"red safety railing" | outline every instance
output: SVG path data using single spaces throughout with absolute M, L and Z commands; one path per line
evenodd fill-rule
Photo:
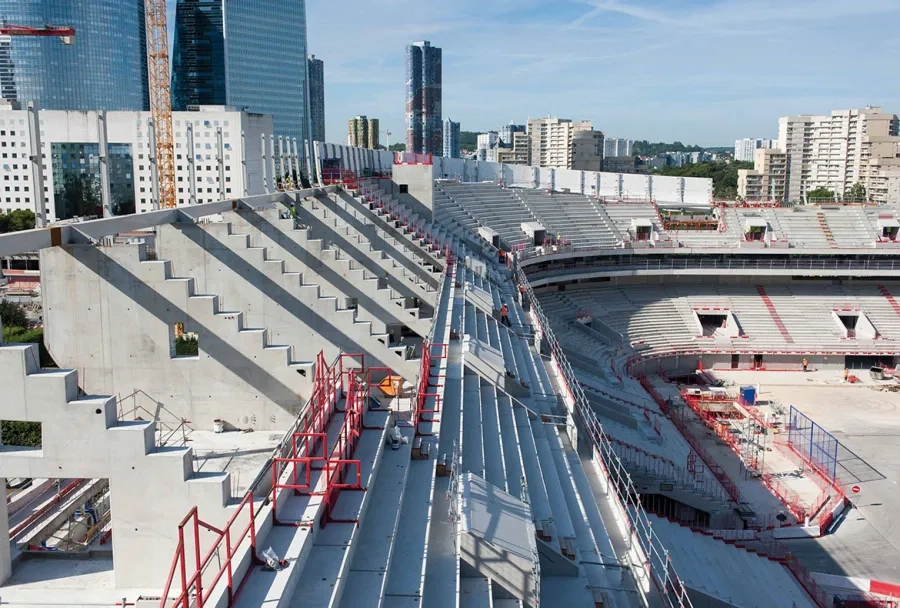
M 228 605 L 232 605 L 252 570 L 248 567 L 238 581 L 238 564 L 234 560 L 242 555 L 242 546 L 249 537 L 249 558 L 254 565 L 262 563 L 257 554 L 255 492 L 271 478 L 273 487 L 272 500 L 273 523 L 279 524 L 277 517 L 277 489 L 291 488 L 296 494 L 319 493 L 325 497 L 322 526 L 333 520 L 332 510 L 342 490 L 363 490 L 361 462 L 350 458 L 358 442 L 361 430 L 367 428 L 363 420 L 368 394 L 368 385 L 360 381 L 356 372 L 365 373 L 350 361 L 356 360 L 363 365 L 362 355 L 341 355 L 329 367 L 321 351 L 317 357 L 313 387 L 306 408 L 284 440 L 275 450 L 263 472 L 252 482 L 233 515 L 221 529 L 201 519 L 195 506 L 179 525 L 175 552 L 160 602 L 160 608 L 202 608 L 213 595 L 219 596 L 221 582 L 226 580 Z M 328 450 L 326 430 L 338 410 L 337 406 L 343 394 L 347 396 L 347 407 L 343 411 L 345 418 L 334 446 Z M 279 485 L 278 481 L 287 466 L 294 466 L 289 483 Z M 246 525 L 237 530 L 237 522 L 245 516 L 249 517 Z M 219 568 L 210 575 L 213 560 Z M 169 597 L 174 588 L 179 592 L 173 599 Z M 326 482 L 317 489 L 323 475 Z M 210 546 L 204 554 L 201 544 Z
M 257 556 L 254 502 L 252 492 L 248 492 L 228 522 L 220 529 L 200 519 L 197 507 L 193 507 L 178 526 L 178 540 L 174 556 L 160 602 L 160 608 L 171 606 L 177 608 L 203 608 L 207 599 L 215 592 L 220 581 L 225 577 L 229 607 L 248 578 L 249 571 L 236 583 L 234 557 L 245 539 L 249 538 L 249 554 L 253 564 L 262 563 Z M 209 548 L 204 555 L 201 548 L 201 530 L 213 533 Z M 214 557 L 219 568 L 204 587 L 203 578 Z M 168 599 L 177 573 L 180 583 L 180 593 L 172 602 Z M 249 514 L 247 524 L 237 532 L 232 533 L 237 521 L 245 512 Z M 193 551 L 188 555 L 185 534 L 186 527 L 193 538 Z M 225 552 L 224 560 L 220 554 L 223 544 Z M 192 574 L 188 576 L 188 568 L 192 568 Z
M 430 389 L 440 388 L 443 375 L 432 372 L 433 362 L 447 358 L 449 350 L 449 344 L 435 344 L 425 341 L 422 346 L 422 353 L 418 387 L 415 399 L 415 408 L 414 417 L 416 434 L 422 436 L 431 436 L 431 432 L 422 431 L 420 425 L 424 422 L 435 422 L 440 421 L 433 416 L 441 412 L 442 393 Z M 437 383 L 431 383 L 433 378 Z M 434 349 L 438 349 L 437 354 Z
M 358 379 L 357 368 L 341 365 L 340 360 L 337 369 L 338 387 L 342 386 L 342 379 L 346 379 L 345 408 L 339 411 L 335 398 L 324 425 L 329 424 L 334 413 L 344 413 L 344 418 L 333 446 L 329 449 L 324 428 L 311 432 L 299 432 L 292 435 L 292 456 L 285 458 L 276 458 L 274 462 L 293 467 L 290 483 L 280 483 L 278 467 L 273 465 L 271 499 L 274 525 L 300 526 L 311 525 L 306 521 L 285 521 L 278 518 L 277 503 L 278 490 L 288 489 L 299 495 L 309 495 L 324 496 L 324 506 L 320 525 L 324 528 L 329 522 L 338 521 L 332 517 L 333 510 L 342 490 L 364 490 L 361 484 L 361 461 L 351 459 L 365 426 L 364 415 L 368 394 L 368 387 Z M 356 466 L 356 481 L 347 483 L 347 469 Z M 350 359 L 361 359 L 363 355 L 343 355 Z M 298 474 L 302 470 L 302 483 L 298 481 Z M 314 479 L 315 471 L 322 473 Z M 332 385 L 327 385 L 326 389 L 333 390 Z M 302 440 L 302 446 L 298 444 L 298 439 Z M 319 445 L 323 449 L 318 453 Z

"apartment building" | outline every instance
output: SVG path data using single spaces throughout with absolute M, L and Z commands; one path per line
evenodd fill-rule
M 787 170 L 786 199 L 800 202 L 811 189 L 826 188 L 841 194 L 857 183 L 865 185 L 873 202 L 896 202 L 896 194 L 891 195 L 887 179 L 899 169 L 897 162 L 900 151 L 900 122 L 897 115 L 884 112 L 875 106 L 862 109 L 837 110 L 826 116 L 789 116 L 780 118 L 778 146 L 787 156 Z
M 777 147 L 777 140 L 753 138 L 743 138 L 735 141 L 734 156 L 735 161 L 750 162 L 754 162 L 756 149 L 769 149 Z
M 779 149 L 765 148 L 757 148 L 754 152 L 754 170 L 742 169 L 738 171 L 738 194 L 744 201 L 769 201 L 784 202 L 787 183 L 787 155 Z
M 573 168 L 574 159 L 573 154 L 573 143 L 576 133 L 594 130 L 590 121 L 576 121 L 548 117 L 541 119 L 528 119 L 527 132 L 531 140 L 531 166 L 546 167 Z
M 605 138 L 604 145 L 604 158 L 625 157 L 633 156 L 633 144 L 632 140 L 624 138 Z
M 369 118 L 364 115 L 353 117 L 348 122 L 348 146 L 372 149 L 377 149 L 379 146 L 379 120 L 374 118 Z
M 460 158 L 460 123 L 451 120 L 448 118 L 443 121 L 443 156 L 450 158 Z
M 261 136 L 272 137 L 273 117 L 239 111 L 223 106 L 201 106 L 197 111 L 173 112 L 177 204 L 182 205 L 264 193 Z M 98 214 L 100 201 L 100 123 L 97 112 L 44 110 L 39 113 L 45 202 L 49 221 Z M 149 112 L 107 112 L 106 123 L 111 210 L 116 215 L 151 211 L 153 204 Z M 0 102 L 0 211 L 7 212 L 18 209 L 35 209 L 27 110 L 20 110 L 18 104 Z M 220 182 L 220 162 L 225 181 Z M 218 140 L 220 131 L 222 138 L 221 155 Z
M 604 146 L 604 135 L 601 131 L 587 130 L 582 130 L 575 133 L 573 137 L 572 150 L 572 168 L 577 170 L 588 171 L 602 171 Z

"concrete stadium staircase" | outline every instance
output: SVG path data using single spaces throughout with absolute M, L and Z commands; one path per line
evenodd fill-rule
M 230 475 L 226 473 L 196 473 L 193 467 L 193 450 L 189 447 L 160 447 L 156 445 L 156 423 L 152 421 L 118 421 L 115 396 L 86 396 L 79 391 L 77 371 L 40 368 L 38 346 L 34 344 L 9 344 L 0 346 L 0 383 L 4 388 L 4 397 L 0 402 L 0 419 L 41 423 L 42 444 L 39 449 L 0 445 L 0 470 L 6 477 L 91 478 L 108 479 L 112 500 L 111 521 L 114 532 L 112 542 L 116 557 L 114 564 L 116 585 L 124 588 L 153 587 L 165 579 L 177 539 L 177 524 L 193 506 L 198 506 L 218 526 L 230 516 Z M 166 496 L 164 501 L 147 501 L 146 496 Z M 132 492 L 137 485 L 145 489 L 139 493 Z

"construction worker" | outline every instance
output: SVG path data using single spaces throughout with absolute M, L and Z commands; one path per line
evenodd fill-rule
M 804 357 L 802 361 L 802 363 L 803 371 L 806 372 L 808 367 L 808 360 Z
M 504 302 L 500 309 L 501 320 L 501 324 L 506 325 L 504 326 L 510 327 L 510 324 L 508 316 L 508 307 Z
M 844 382 L 847 383 L 849 380 L 849 370 L 846 368 L 845 367 L 843 374 L 844 378 Z
M 528 310 L 527 298 L 526 291 L 524 285 L 520 284 L 519 287 L 520 299 L 520 303 L 523 309 L 524 310 Z

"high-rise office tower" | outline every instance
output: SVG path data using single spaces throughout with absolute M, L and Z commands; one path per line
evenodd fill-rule
M 427 41 L 420 41 L 406 47 L 406 150 L 410 152 L 428 153 L 441 155 L 443 151 L 442 106 L 442 52 L 440 48 L 434 47 Z
M 172 70 L 173 109 L 181 110 L 200 105 L 227 105 L 253 112 L 272 115 L 275 134 L 297 139 L 302 154 L 304 140 L 309 134 L 306 22 L 305 0 L 177 0 Z
M 324 142 L 325 138 L 324 90 L 324 62 L 320 59 L 316 59 L 314 55 L 310 55 L 308 59 L 310 126 L 311 131 L 310 140 Z
M 460 158 L 460 123 L 452 121 L 449 118 L 443 121 L 443 156 L 451 158 Z
M 0 42 L 0 97 L 23 103 L 34 100 L 42 109 L 65 110 L 149 110 L 144 0 L 0 0 L 0 17 L 13 24 L 40 28 L 47 24 L 73 27 L 77 33 L 73 44 L 63 44 L 58 37 L 1 37 Z

